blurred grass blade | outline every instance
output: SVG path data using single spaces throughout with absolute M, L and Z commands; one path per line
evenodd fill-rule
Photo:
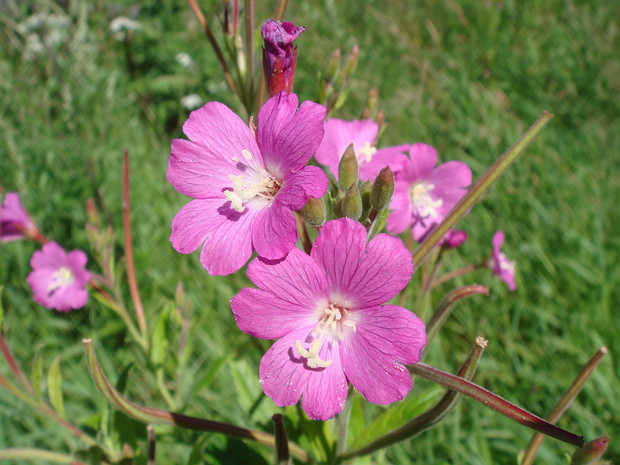
M 60 358 L 58 355 L 52 363 L 48 372 L 48 393 L 51 405 L 58 414 L 64 419 L 66 418 L 62 394 L 62 378 L 60 368 Z
M 523 425 L 546 435 L 581 448 L 584 443 L 583 437 L 562 429 L 519 407 L 483 388 L 463 378 L 440 370 L 423 363 L 407 365 L 410 372 L 465 395 Z
M 499 176 L 505 172 L 543 128 L 549 122 L 553 115 L 545 111 L 538 119 L 515 144 L 511 147 L 482 175 L 444 219 L 423 242 L 413 254 L 414 267 L 418 267 L 425 259 L 435 246 L 445 235 L 449 230 L 453 228 L 460 219 L 467 214 L 480 197 L 492 184 Z
M 269 434 L 260 431 L 248 429 L 225 423 L 207 420 L 167 411 L 138 405 L 130 401 L 120 394 L 107 380 L 97 360 L 91 339 L 83 339 L 83 343 L 85 350 L 87 362 L 91 376 L 96 386 L 108 402 L 127 415 L 145 423 L 161 424 L 199 431 L 208 431 L 221 433 L 226 435 L 249 439 L 274 448 L 276 448 L 275 437 Z M 289 443 L 290 451 L 296 458 L 305 463 L 310 461 L 308 454 L 296 444 Z
M 46 463 L 69 464 L 82 464 L 73 457 L 68 455 L 41 449 L 21 448 L 10 448 L 8 449 L 0 449 L 0 460 L 12 460 L 43 461 Z

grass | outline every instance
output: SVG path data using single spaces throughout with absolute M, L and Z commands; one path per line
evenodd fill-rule
M 620 283 L 618 224 L 615 213 L 620 195 L 620 134 L 618 6 L 611 1 L 594 4 L 574 1 L 480 2 L 324 2 L 290 2 L 287 19 L 307 27 L 299 42 L 296 88 L 302 99 L 316 98 L 316 76 L 335 47 L 347 51 L 357 43 L 362 53 L 345 105 L 333 115 L 349 119 L 360 115 L 368 89 L 377 86 L 388 123 L 382 144 L 423 141 L 436 146 L 442 159 L 467 161 L 477 178 L 545 109 L 556 115 L 538 139 L 461 224 L 471 237 L 452 258 L 453 268 L 486 258 L 494 230 L 503 229 L 507 234 L 506 253 L 518 262 L 518 290 L 513 295 L 486 273 L 464 278 L 459 282 L 490 285 L 491 296 L 462 302 L 443 330 L 427 361 L 454 372 L 479 334 L 491 340 L 480 366 L 477 382 L 533 412 L 545 415 L 599 345 L 611 350 L 559 425 L 591 438 L 620 431 L 617 318 Z M 244 410 L 261 394 L 256 381 L 258 361 L 269 344 L 252 340 L 237 329 L 227 302 L 248 281 L 241 273 L 228 279 L 208 277 L 196 257 L 176 255 L 168 242 L 170 219 L 186 201 L 165 180 L 171 138 L 182 137 L 180 126 L 188 114 L 178 101 L 190 92 L 237 107 L 226 89 L 212 52 L 188 7 L 182 0 L 159 2 L 143 2 L 137 18 L 143 27 L 132 35 L 131 53 L 108 32 L 110 18 L 131 12 L 131 3 L 113 7 L 81 1 L 8 4 L 0 13 L 0 129 L 0 185 L 21 194 L 26 206 L 45 233 L 68 248 L 87 248 L 84 203 L 94 196 L 122 244 L 120 181 L 122 150 L 128 148 L 131 156 L 134 253 L 147 314 L 151 324 L 170 307 L 179 280 L 194 305 L 194 336 L 188 374 L 182 380 L 185 413 L 257 427 L 267 425 L 274 408 L 268 398 L 256 405 L 249 420 Z M 4 332 L 28 373 L 36 353 L 46 367 L 60 355 L 67 416 L 80 425 L 97 426 L 111 414 L 93 387 L 85 367 L 80 339 L 91 336 L 96 342 L 105 369 L 113 380 L 131 363 L 127 393 L 133 399 L 164 408 L 151 371 L 112 313 L 93 301 L 82 311 L 63 315 L 47 311 L 33 303 L 25 280 L 35 243 L 5 243 L 0 249 L 0 282 L 4 283 Z M 452 415 L 434 429 L 413 440 L 374 455 L 364 463 L 516 463 L 519 451 L 526 447 L 532 433 L 466 399 Z M 158 430 L 158 458 L 164 463 L 187 463 L 192 454 L 207 463 L 260 463 L 266 451 L 208 435 L 163 429 Z M 65 453 L 78 444 L 0 389 L 0 447 L 41 447 Z M 69 18 L 62 40 L 32 61 L 24 59 L 26 38 L 17 25 L 34 12 L 54 13 Z M 539 453 L 539 463 L 563 464 L 570 447 L 547 439 Z M 192 72 L 175 62 L 175 54 L 188 51 L 197 66 Z M 612 439 L 607 459 L 620 461 L 620 446 Z M 262 3 L 256 18 L 267 18 L 270 10 Z M 172 321 L 167 333 L 173 341 L 179 326 Z M 425 392 L 431 385 L 418 381 L 413 391 Z M 218 5 L 204 4 L 205 11 L 216 11 Z

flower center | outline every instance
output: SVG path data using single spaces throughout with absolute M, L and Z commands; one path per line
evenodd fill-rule
M 515 273 L 516 262 L 514 261 L 509 260 L 505 255 L 505 254 L 500 252 L 499 257 L 498 264 L 501 271 L 508 271 L 513 274 Z
M 366 163 L 370 163 L 372 156 L 378 151 L 375 147 L 371 145 L 369 141 L 366 141 L 363 146 L 358 149 L 358 152 L 365 161 Z
M 410 188 L 409 191 L 412 203 L 414 207 L 417 211 L 421 218 L 431 217 L 435 219 L 438 215 L 437 209 L 444 203 L 442 199 L 433 200 L 430 193 L 435 187 L 434 185 L 424 181 L 413 184 Z
M 47 291 L 49 295 L 53 294 L 56 290 L 67 285 L 71 284 L 75 279 L 74 275 L 69 267 L 64 266 L 60 268 L 52 273 L 52 278 L 53 280 L 47 288 Z
M 261 199 L 270 204 L 282 185 L 279 181 L 264 169 L 257 170 L 253 167 L 244 165 L 247 169 L 246 175 L 235 175 L 231 174 L 227 176 L 233 183 L 232 190 L 226 190 L 224 193 L 226 200 L 230 201 L 234 210 L 240 213 L 244 211 L 246 203 L 253 199 Z M 252 154 L 245 148 L 242 152 L 243 157 L 248 161 L 252 159 Z M 232 157 L 233 161 L 240 163 L 238 157 Z
M 331 341 L 342 341 L 345 337 L 345 332 L 351 331 L 356 332 L 356 322 L 351 318 L 350 311 L 343 307 L 329 302 L 327 307 L 322 311 L 319 321 L 311 333 L 315 338 L 306 350 L 298 339 L 295 343 L 295 348 L 300 356 L 307 359 L 307 366 L 310 368 L 325 368 L 331 365 L 332 360 L 322 360 L 319 354 L 323 341 L 327 339 Z

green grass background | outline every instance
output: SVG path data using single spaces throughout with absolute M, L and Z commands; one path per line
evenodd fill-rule
M 286 18 L 307 28 L 299 40 L 296 91 L 302 100 L 317 98 L 317 75 L 334 49 L 360 45 L 359 68 L 350 83 L 347 103 L 333 116 L 359 118 L 369 88 L 377 86 L 388 123 L 382 145 L 422 141 L 436 146 L 442 160 L 467 161 L 477 178 L 545 109 L 556 115 L 550 124 L 461 224 L 471 237 L 451 259 L 453 268 L 486 258 L 495 229 L 506 231 L 505 253 L 517 262 L 517 291 L 513 294 L 483 271 L 458 282 L 488 284 L 491 294 L 460 303 L 427 361 L 454 372 L 479 334 L 491 341 L 478 369 L 477 382 L 540 416 L 548 412 L 592 354 L 603 344 L 610 351 L 559 425 L 592 438 L 606 434 L 613 437 L 607 458 L 620 461 L 619 305 L 620 279 L 617 207 L 620 196 L 620 77 L 619 5 L 612 1 L 415 1 L 368 2 L 367 1 L 290 2 Z M 189 368 L 182 381 L 184 413 L 268 429 L 275 408 L 268 398 L 254 406 L 251 417 L 245 413 L 260 393 L 257 377 L 258 362 L 269 343 L 253 340 L 236 328 L 228 300 L 248 282 L 241 272 L 230 278 L 210 278 L 199 264 L 198 254 L 183 256 L 174 252 L 168 240 L 171 218 L 186 201 L 165 179 L 171 138 L 183 137 L 180 127 L 188 114 L 179 101 L 190 92 L 240 108 L 227 89 L 208 43 L 186 3 L 181 0 L 142 1 L 136 18 L 141 24 L 128 47 L 113 38 L 107 26 L 113 17 L 137 12 L 130 2 L 0 2 L 0 183 L 6 190 L 19 192 L 27 209 L 46 234 L 68 248 L 87 248 L 84 205 L 87 197 L 94 197 L 121 240 L 120 172 L 124 147 L 131 153 L 134 250 L 141 291 L 150 323 L 169 307 L 179 280 L 193 302 L 195 335 Z M 163 408 L 151 370 L 114 315 L 93 300 L 81 311 L 61 315 L 34 304 L 25 280 L 36 243 L 14 242 L 0 246 L 0 282 L 4 283 L 4 333 L 27 373 L 37 353 L 46 367 L 60 355 L 67 416 L 85 429 L 97 424 L 108 411 L 87 374 L 80 340 L 92 336 L 105 368 L 113 380 L 132 362 L 127 392 L 131 398 Z M 466 399 L 443 423 L 425 434 L 372 456 L 365 464 L 516 463 L 532 432 Z M 262 463 L 271 452 L 211 435 L 166 429 L 158 430 L 160 463 L 187 463 L 192 453 L 206 463 Z M 37 447 L 72 452 L 78 444 L 48 421 L 0 389 L 0 447 Z M 69 19 L 59 42 L 31 61 L 25 59 L 26 34 L 20 28 L 29 14 L 55 13 Z M 565 464 L 572 447 L 547 438 L 536 463 Z M 178 52 L 189 52 L 197 69 L 187 70 L 174 60 Z M 257 22 L 271 16 L 272 2 L 258 2 Z M 219 2 L 201 2 L 209 16 L 219 10 Z M 412 393 L 430 390 L 429 383 L 417 382 Z M 172 340 L 178 328 L 173 325 L 167 330 Z M 145 432 L 138 430 L 143 449 Z

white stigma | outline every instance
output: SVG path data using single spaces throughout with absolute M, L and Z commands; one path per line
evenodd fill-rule
M 226 190 L 224 193 L 226 200 L 230 201 L 234 210 L 240 213 L 245 210 L 245 202 L 256 197 L 269 201 L 273 199 L 280 187 L 280 183 L 262 168 L 259 173 L 255 170 L 251 170 L 246 177 L 249 181 L 244 180 L 244 175 L 230 175 L 226 176 L 233 182 L 232 190 Z M 249 161 L 252 157 L 251 153 L 244 149 L 241 154 Z M 233 157 L 234 162 L 239 160 L 235 157 Z
M 51 294 L 59 288 L 63 287 L 70 284 L 74 281 L 75 277 L 70 268 L 65 266 L 60 268 L 52 273 L 52 277 L 53 281 L 48 285 L 47 290 L 48 294 Z
M 373 155 L 377 152 L 376 148 L 369 143 L 371 142 L 366 141 L 363 146 L 358 149 L 359 154 L 362 156 L 366 163 L 370 163 Z
M 309 368 L 325 368 L 330 366 L 333 360 L 322 360 L 319 355 L 319 352 L 322 345 L 322 341 L 318 338 L 313 340 L 313 341 L 308 349 L 304 349 L 299 340 L 295 341 L 295 347 L 300 356 L 307 359 L 307 364 Z
M 442 199 L 433 200 L 430 193 L 435 187 L 434 185 L 426 182 L 419 182 L 412 185 L 409 190 L 412 203 L 414 207 L 422 218 L 428 218 L 426 217 L 436 218 L 438 215 L 437 209 L 444 203 Z

